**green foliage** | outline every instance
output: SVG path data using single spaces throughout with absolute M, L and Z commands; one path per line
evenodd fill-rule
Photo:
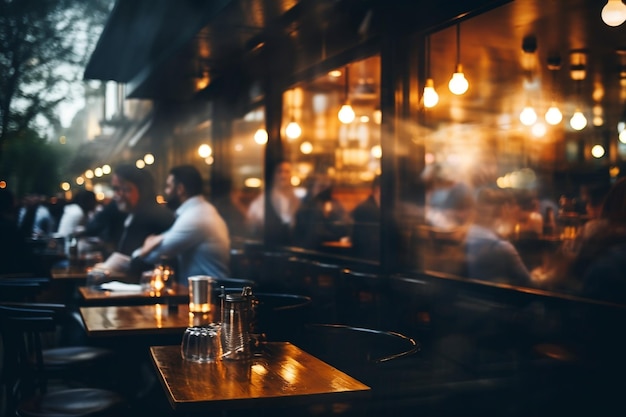
M 60 125 L 57 114 L 57 105 L 71 96 L 72 86 L 81 81 L 83 68 L 93 48 L 110 10 L 113 0 L 0 0 L 0 86 L 0 171 L 5 178 L 19 178 L 20 191 L 42 191 L 51 187 L 58 188 L 58 166 L 63 162 L 55 159 L 61 155 L 54 146 L 45 143 L 44 137 L 52 130 L 59 131 Z
M 52 144 L 32 130 L 23 130 L 18 137 L 8 143 L 3 161 L 0 165 L 0 178 L 5 179 L 15 194 L 19 196 L 32 192 L 48 195 L 53 195 L 59 191 L 60 177 L 60 165 L 63 159 L 62 149 Z

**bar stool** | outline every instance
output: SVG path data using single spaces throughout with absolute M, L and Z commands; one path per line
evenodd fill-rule
M 72 416 L 115 416 L 124 415 L 127 403 L 120 395 L 108 390 L 96 388 L 73 388 L 49 389 L 49 383 L 53 376 L 46 365 L 44 357 L 43 341 L 45 334 L 56 331 L 55 311 L 25 307 L 0 305 L 0 327 L 3 343 L 3 358 L 2 381 L 5 391 L 7 414 L 12 413 L 21 417 Z

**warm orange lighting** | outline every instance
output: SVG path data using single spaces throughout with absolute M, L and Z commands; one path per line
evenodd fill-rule
M 2 180 L 1 182 L 0 180 L 0 188 L 3 189 L 7 187 L 7 185 L 6 181 Z

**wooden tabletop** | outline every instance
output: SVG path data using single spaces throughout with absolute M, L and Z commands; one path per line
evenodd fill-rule
M 83 300 L 85 305 L 121 305 L 152 304 L 163 303 L 161 304 L 172 303 L 179 304 L 188 303 L 189 299 L 189 294 L 187 286 L 177 285 L 172 288 L 162 292 L 158 293 L 147 291 L 136 292 L 103 290 L 96 287 L 90 287 L 82 286 L 77 288 Z
M 166 304 L 157 304 L 153 305 L 119 306 L 98 306 L 80 307 L 80 313 L 89 337 L 129 336 L 150 335 L 182 334 L 187 327 L 193 326 L 216 321 L 217 309 L 213 308 L 210 313 L 202 314 L 189 313 L 188 303 L 177 305 L 176 311 L 172 311 Z
M 369 396 L 370 387 L 366 385 L 287 342 L 275 342 L 264 344 L 260 355 L 249 361 L 220 361 L 213 363 L 194 363 L 182 359 L 179 346 L 150 346 L 150 354 L 169 401 L 174 410 L 184 412 L 205 412 L 213 409 L 285 406 L 313 403 L 332 400 L 346 400 Z
M 51 268 L 51 275 L 52 279 L 57 280 L 86 280 L 89 269 L 85 267 L 69 267 L 65 268 Z M 112 281 L 113 279 L 120 280 L 125 280 L 129 279 L 122 273 L 118 272 L 109 272 L 109 277 Z

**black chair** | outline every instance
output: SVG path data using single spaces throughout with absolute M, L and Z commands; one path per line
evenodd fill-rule
M 254 312 L 254 327 L 253 331 L 258 334 L 263 334 L 266 340 L 275 341 L 290 341 L 297 337 L 299 333 L 303 331 L 306 324 L 309 323 L 312 301 L 310 297 L 301 295 L 278 293 L 254 293 L 255 302 L 253 306 Z
M 407 370 L 423 368 L 423 364 L 418 366 L 412 360 L 422 362 L 422 358 L 415 354 L 420 351 L 420 345 L 413 339 L 402 334 L 394 332 L 335 324 L 312 324 L 305 326 L 305 331 L 295 343 L 300 348 L 371 387 L 371 397 L 356 402 L 325 404 L 323 413 L 360 416 L 367 415 L 400 415 L 395 412 L 406 411 L 406 405 L 399 402 L 412 395 L 407 393 L 412 377 L 406 377 Z M 319 410 L 298 410 L 300 415 L 319 414 Z M 415 415 L 414 407 L 409 415 Z
M 54 332 L 56 328 L 55 312 L 51 309 L 38 309 L 33 307 L 0 305 L 0 328 L 3 344 L 3 357 L 2 382 L 4 386 L 7 412 L 22 417 L 69 416 L 117 416 L 124 415 L 126 408 L 125 400 L 118 394 L 105 389 L 80 387 L 70 389 L 62 382 L 56 381 L 63 388 L 49 389 L 52 379 L 50 368 L 60 364 L 46 364 L 44 345 L 45 335 Z
M 43 277 L 8 275 L 0 276 L 0 302 L 10 302 L 35 301 L 37 297 L 41 292 L 50 282 L 50 278 Z

